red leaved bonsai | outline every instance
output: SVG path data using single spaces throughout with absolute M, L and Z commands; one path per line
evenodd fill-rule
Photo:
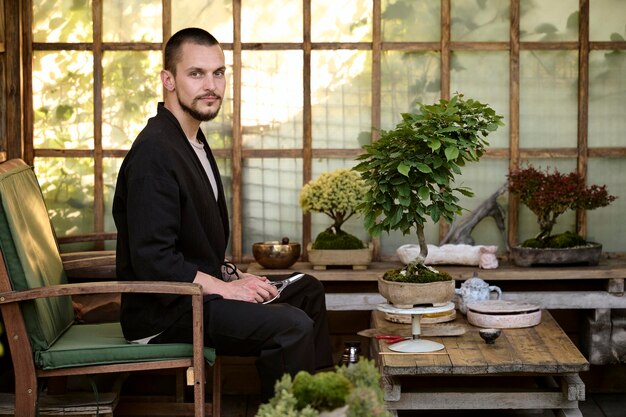
M 575 233 L 569 232 L 552 236 L 552 230 L 558 217 L 566 211 L 580 209 L 591 210 L 602 207 L 607 206 L 618 197 L 609 194 L 605 185 L 595 185 L 587 186 L 583 178 L 575 171 L 567 174 L 560 173 L 557 169 L 541 171 L 530 165 L 525 168 L 516 170 L 508 175 L 510 192 L 519 196 L 521 202 L 525 205 L 536 215 L 540 230 L 539 234 L 533 239 L 526 240 L 521 246 L 541 248 L 568 247 L 585 245 L 586 241 Z

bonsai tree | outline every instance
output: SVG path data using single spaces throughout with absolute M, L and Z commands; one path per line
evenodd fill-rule
M 575 210 L 580 209 L 591 210 L 608 205 L 617 198 L 608 193 L 605 185 L 600 186 L 596 185 L 587 186 L 583 178 L 577 173 L 562 174 L 557 169 L 541 171 L 529 164 L 526 168 L 515 170 L 508 175 L 509 183 L 509 191 L 519 197 L 521 202 L 525 205 L 537 216 L 537 220 L 540 230 L 537 236 L 524 242 L 522 247 L 547 248 L 561 248 L 587 245 L 585 239 L 572 232 L 567 232 L 557 235 L 552 235 L 552 230 L 559 216 L 568 210 Z
M 400 274 L 406 276 L 427 268 L 423 264 L 428 252 L 424 229 L 428 217 L 437 223 L 442 218 L 450 224 L 455 216 L 463 211 L 456 193 L 468 196 L 474 195 L 469 188 L 452 186 L 454 176 L 459 174 L 467 161 L 478 161 L 483 154 L 488 143 L 485 138 L 502 124 L 502 117 L 487 105 L 471 99 L 464 99 L 463 94 L 456 94 L 449 100 L 443 100 L 431 105 L 419 104 L 420 113 L 402 114 L 402 120 L 392 131 L 383 131 L 379 140 L 363 147 L 366 152 L 357 158 L 361 162 L 353 168 L 360 172 L 368 188 L 364 202 L 358 207 L 363 211 L 365 226 L 374 237 L 384 231 L 399 230 L 406 234 L 415 228 L 421 252 Z
M 260 406 L 255 417 L 319 417 L 322 412 L 331 412 L 339 408 L 345 408 L 345 417 L 390 417 L 391 415 L 385 408 L 382 389 L 380 385 L 380 374 L 373 360 L 361 359 L 357 363 L 346 366 L 337 367 L 335 372 L 322 372 L 312 375 L 305 371 L 301 371 L 292 379 L 289 374 L 285 374 L 275 385 L 275 396 L 267 403 Z
M 366 192 L 364 182 L 358 173 L 346 168 L 341 168 L 334 171 L 321 174 L 318 178 L 309 182 L 302 188 L 299 198 L 300 205 L 304 212 L 317 212 L 325 214 L 333 220 L 333 224 L 317 236 L 312 246 L 315 249 L 360 249 L 364 246 L 359 238 L 340 229 L 346 221 L 358 212 L 357 207 L 362 202 Z

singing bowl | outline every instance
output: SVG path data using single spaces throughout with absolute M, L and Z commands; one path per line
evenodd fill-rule
M 270 241 L 268 242 L 258 242 L 253 244 L 253 255 L 255 259 L 262 267 L 270 269 L 283 269 L 288 268 L 294 264 L 298 259 L 300 255 L 301 249 L 300 243 L 291 243 L 283 244 L 277 241 Z

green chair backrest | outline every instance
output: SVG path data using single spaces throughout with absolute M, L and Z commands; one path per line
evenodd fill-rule
M 20 160 L 13 160 L 2 164 L 11 168 L 0 173 L 0 248 L 3 253 L 8 273 L 14 290 L 21 290 L 66 283 L 67 281 L 55 236 L 37 179 L 32 168 Z M 42 299 L 22 304 L 22 311 L 34 351 L 48 349 L 55 341 L 74 321 L 74 313 L 70 296 Z

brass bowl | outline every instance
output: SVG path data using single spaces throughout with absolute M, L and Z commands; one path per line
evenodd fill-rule
M 301 250 L 301 245 L 298 243 L 291 243 L 283 244 L 277 241 L 271 241 L 267 242 L 259 242 L 253 244 L 253 256 L 258 263 L 265 268 L 272 269 L 285 269 L 290 267 L 298 260 Z

